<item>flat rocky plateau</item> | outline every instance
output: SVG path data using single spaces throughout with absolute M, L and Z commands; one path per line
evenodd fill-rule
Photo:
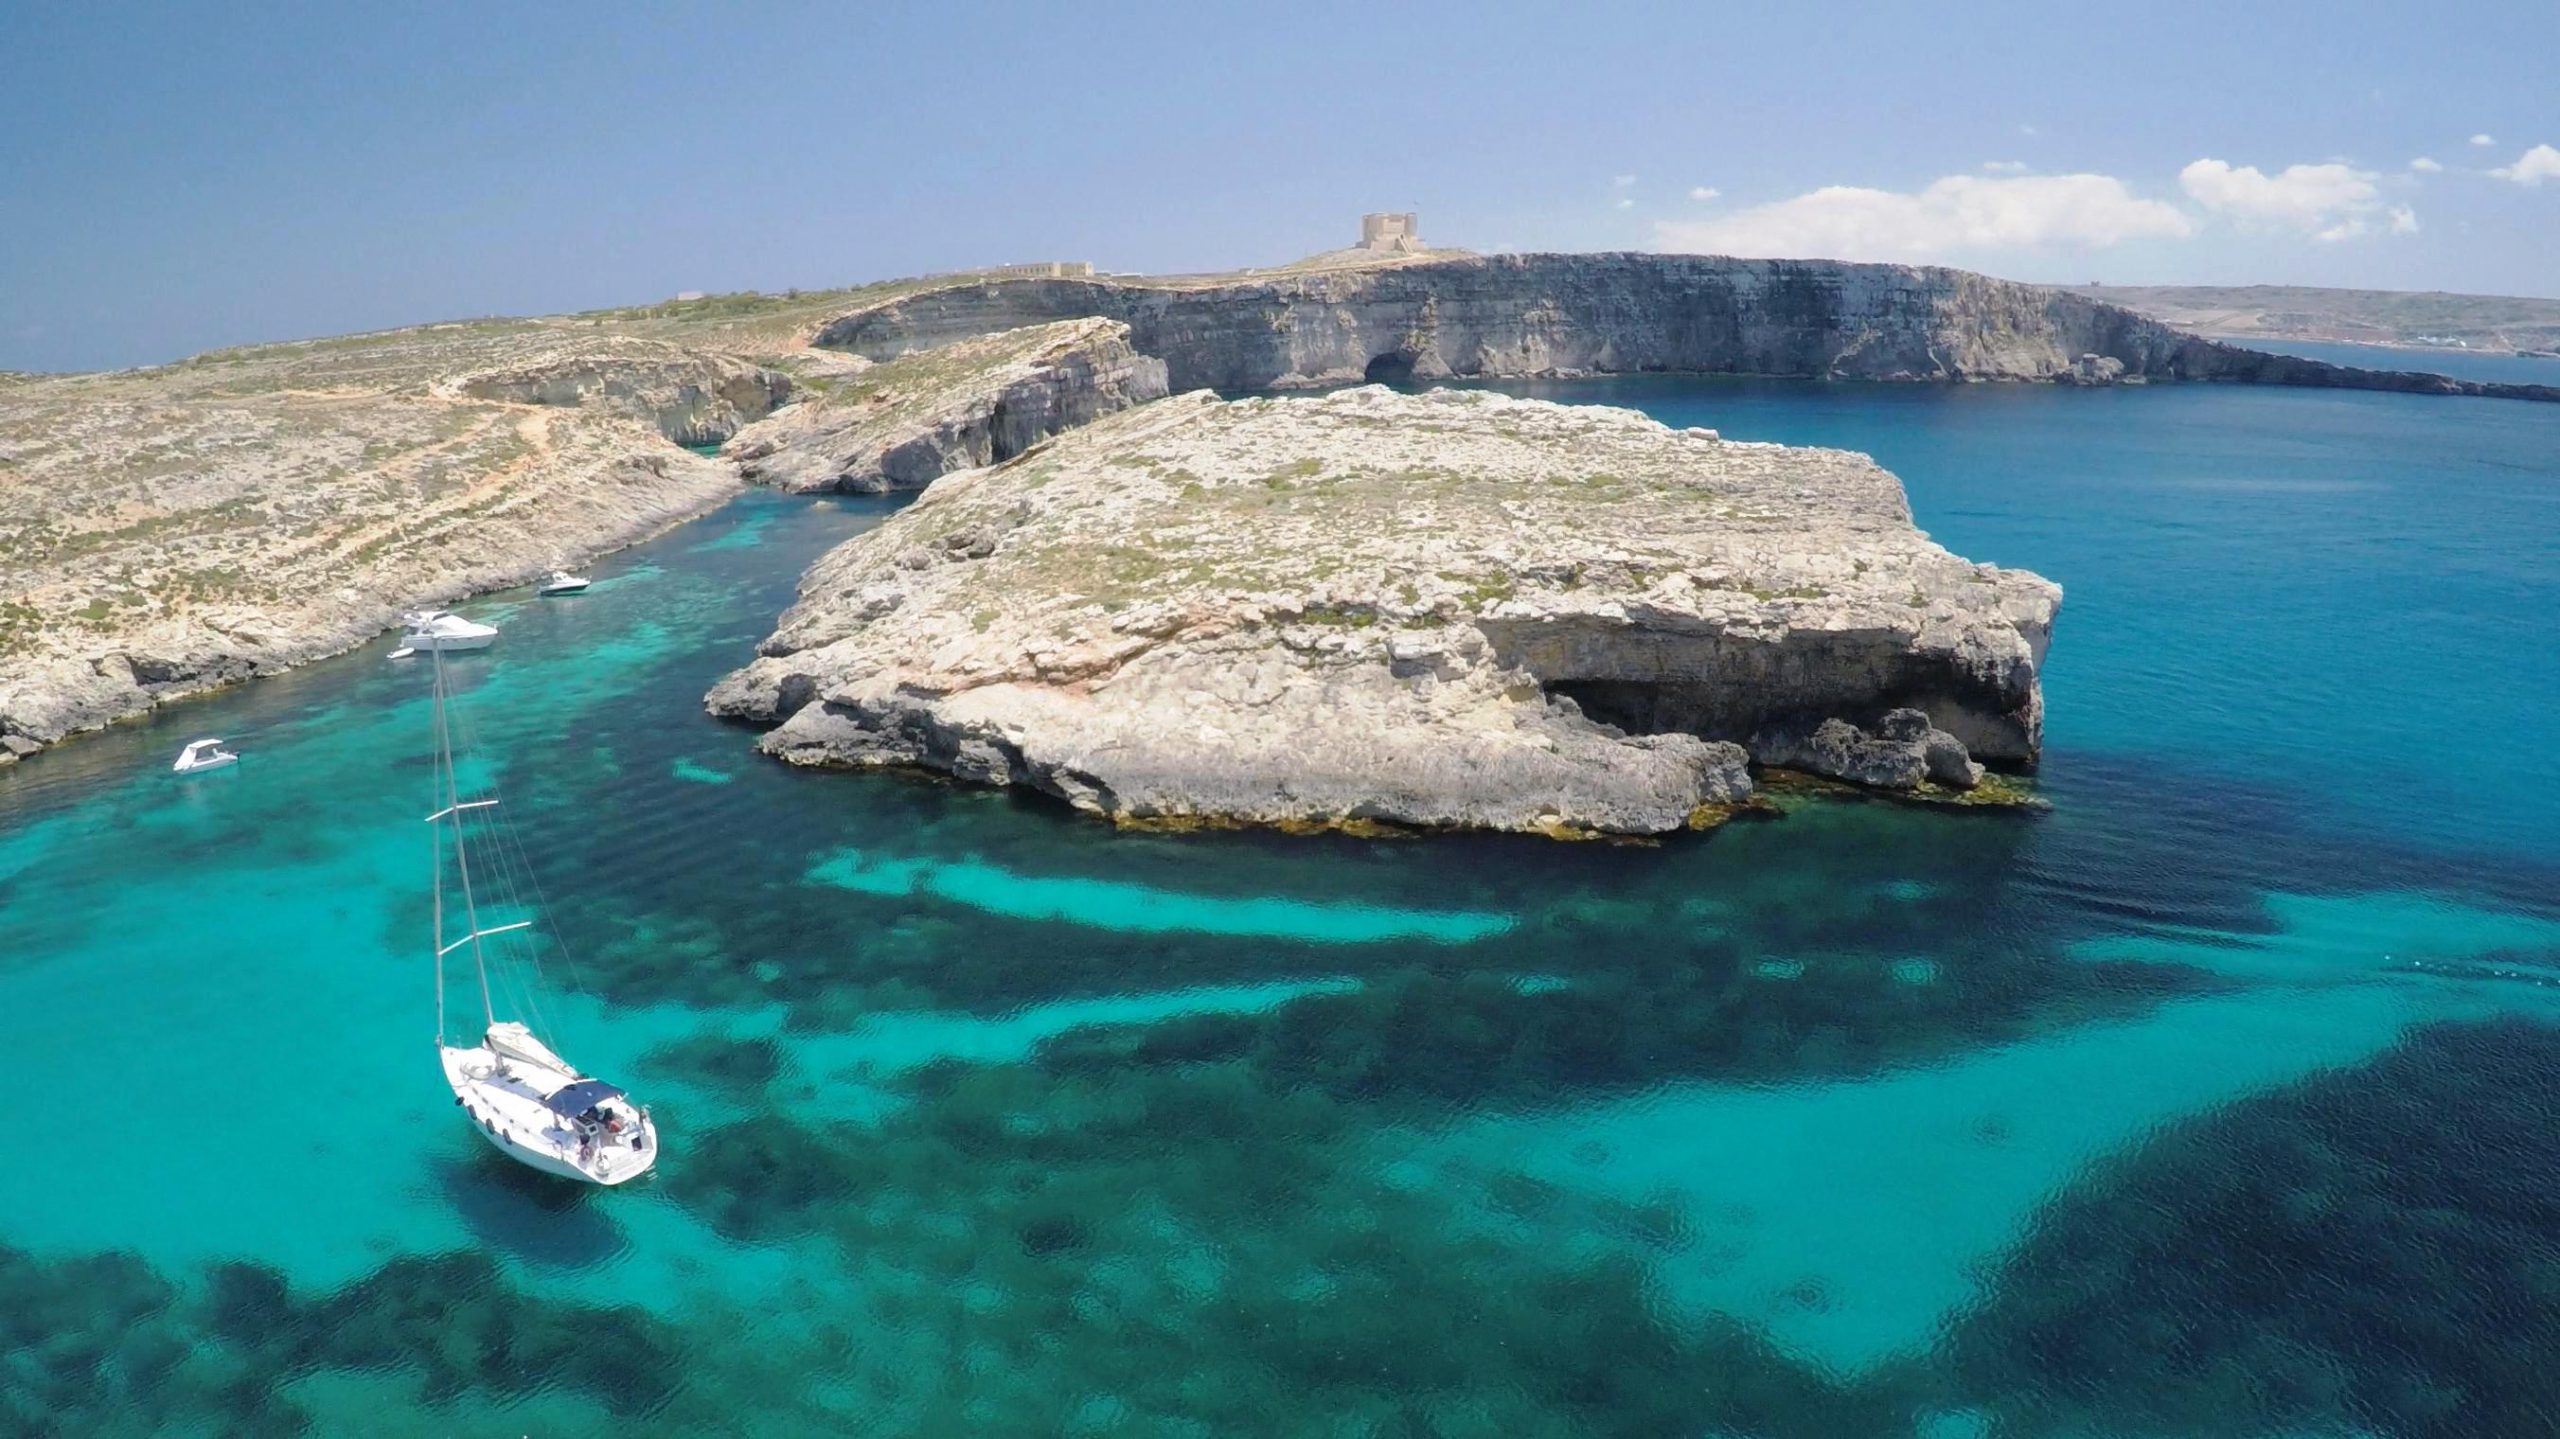
M 1734 442 L 1627 412 L 1445 390 L 1415 397 L 1367 386 L 1317 397 L 1223 400 L 1197 392 L 1113 415 L 993 467 L 945 475 L 892 521 L 823 557 L 758 659 L 711 692 L 714 713 L 775 726 L 760 746 L 802 765 L 927 766 L 982 783 L 1027 785 L 1115 819 L 1442 826 L 1642 834 L 1703 822 L 1750 796 L 1753 754 L 1885 785 L 1971 785 L 1979 758 L 2030 763 L 2041 738 L 2037 671 L 2061 593 L 2041 577 L 1960 560 L 1916 530 L 1899 483 L 1864 455 Z

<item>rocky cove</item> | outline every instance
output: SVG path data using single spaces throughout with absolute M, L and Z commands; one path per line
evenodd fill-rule
M 739 492 L 741 467 L 693 453 L 766 423 L 795 438 L 791 462 L 814 467 L 827 455 L 826 484 L 847 480 L 844 446 L 868 444 L 882 484 L 922 485 L 945 467 L 998 459 L 1094 411 L 1082 394 L 1116 380 L 1089 367 L 1120 327 L 1074 323 L 891 366 L 805 350 L 802 330 L 846 301 L 824 296 L 796 303 L 667 307 L 533 321 L 485 321 L 216 353 L 158 369 L 91 375 L 10 377 L 0 388 L 0 764 L 175 699 L 349 650 L 395 624 L 402 611 L 527 583 L 552 566 L 578 564 L 712 509 Z M 1110 404 L 1162 395 L 1162 371 L 1122 347 L 1106 361 L 1128 369 Z M 746 477 L 781 483 L 749 464 Z

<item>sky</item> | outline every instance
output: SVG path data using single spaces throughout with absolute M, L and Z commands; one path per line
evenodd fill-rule
M 221 346 L 489 314 L 545 313 L 658 300 L 685 290 L 814 288 L 1017 260 L 1089 259 L 1105 270 L 1194 271 L 1279 262 L 1352 242 L 1362 211 L 1416 209 L 1426 241 L 1480 250 L 1646 249 L 1940 263 L 2048 282 L 2311 284 L 2560 296 L 2560 5 L 2547 0 L 2443 6 L 2356 3 L 1905 5 L 1285 3 L 745 3 L 137 4 L 0 0 L 0 370 L 150 364 Z

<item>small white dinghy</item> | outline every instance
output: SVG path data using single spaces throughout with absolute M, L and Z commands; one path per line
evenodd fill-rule
M 589 578 L 572 574 L 564 570 L 554 570 L 537 588 L 537 596 L 546 597 L 575 594 L 585 591 L 591 583 Z
M 486 649 L 498 634 L 496 627 L 470 621 L 449 612 L 423 609 L 403 616 L 405 628 L 400 648 L 393 652 L 391 658 L 403 658 L 421 652 L 463 651 Z
M 619 1186 L 653 1170 L 660 1152 L 651 1114 L 615 1086 L 581 1073 L 521 1020 L 497 1018 L 493 992 L 504 992 L 533 1014 L 540 970 L 529 948 L 518 950 L 511 968 L 509 949 L 535 939 L 531 907 L 511 891 L 514 876 L 530 871 L 526 855 L 497 822 L 495 796 L 465 800 L 458 794 L 443 656 L 434 651 L 433 705 L 436 771 L 434 826 L 433 936 L 439 1061 L 455 1101 L 488 1143 L 520 1164 L 565 1178 L 606 1186 Z M 446 972 L 451 955 L 468 949 L 484 1007 L 478 1043 L 447 1041 Z M 475 842 L 495 858 L 489 865 L 474 865 Z M 529 916 L 484 924 L 483 913 Z M 461 933 L 447 938 L 457 918 Z M 449 896 L 447 870 L 456 880 Z
M 198 739 L 184 747 L 172 765 L 173 772 L 182 775 L 192 774 L 227 767 L 238 762 L 240 755 L 220 748 L 224 741 L 219 738 Z

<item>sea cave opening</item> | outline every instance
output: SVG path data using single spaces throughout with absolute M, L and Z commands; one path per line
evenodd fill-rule
M 1372 358 L 1365 367 L 1363 377 L 1365 382 L 1400 386 L 1411 382 L 1415 367 L 1415 360 L 1411 355 L 1401 352 L 1392 352 Z

